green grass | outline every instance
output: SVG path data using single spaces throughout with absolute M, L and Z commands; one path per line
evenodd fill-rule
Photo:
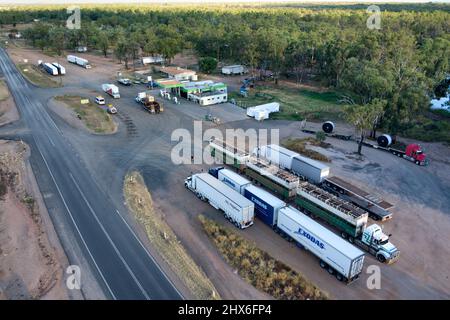
M 18 64 L 18 68 L 24 77 L 32 83 L 37 86 L 45 88 L 52 88 L 61 87 L 60 83 L 51 78 L 51 76 L 47 74 L 37 66 L 27 63 L 29 64 Z
M 427 142 L 444 142 L 450 144 L 450 120 L 431 120 L 427 119 L 414 125 L 407 129 L 401 130 L 401 135 L 405 137 Z
M 85 97 L 64 95 L 66 96 L 59 96 L 55 97 L 55 100 L 62 102 L 72 109 L 79 115 L 86 126 L 88 128 L 96 133 L 111 133 L 115 132 L 116 126 L 113 120 L 111 115 L 92 102 L 84 105 L 79 101 L 86 98 Z
M 271 115 L 271 119 L 300 120 L 304 119 L 321 121 L 322 120 L 333 120 L 340 119 L 342 109 L 338 102 L 338 95 L 334 92 L 316 92 L 300 89 L 287 88 L 280 85 L 278 87 L 272 86 L 257 86 L 249 91 L 249 96 L 245 98 L 236 93 L 230 93 L 229 99 L 235 99 L 236 103 L 245 108 L 261 104 L 272 102 L 279 102 L 281 107 L 279 113 L 275 113 Z

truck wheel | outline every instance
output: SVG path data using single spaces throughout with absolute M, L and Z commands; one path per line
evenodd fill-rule
M 322 260 L 320 260 L 320 267 L 322 268 L 326 268 L 327 264 Z
M 349 242 L 353 244 L 354 242 L 354 238 L 350 236 L 349 235 L 348 240 Z
M 381 254 L 377 256 L 377 260 L 382 263 L 385 263 L 386 262 L 386 258 L 382 255 Z
M 341 282 L 343 281 L 343 277 L 340 273 L 336 273 L 336 279 Z
M 416 160 L 415 163 L 416 165 L 420 165 L 420 162 Z
M 345 232 L 341 232 L 341 236 L 343 239 L 347 239 L 347 234 Z
M 334 270 L 330 267 L 329 266 L 327 270 L 329 274 L 333 275 L 334 274 Z

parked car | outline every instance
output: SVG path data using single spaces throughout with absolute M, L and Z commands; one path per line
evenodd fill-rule
M 101 96 L 97 96 L 95 99 L 95 103 L 99 104 L 100 105 L 104 105 L 105 103 L 105 99 Z

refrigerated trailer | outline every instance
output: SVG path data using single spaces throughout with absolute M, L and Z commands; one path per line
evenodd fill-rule
M 224 169 L 219 170 L 218 173 L 217 178 L 222 182 L 241 194 L 244 195 L 244 191 L 247 186 L 251 185 L 251 182 L 247 179 L 236 173 L 228 169 L 222 168 Z
M 49 63 L 43 63 L 42 66 L 46 72 L 50 74 L 50 75 L 57 76 L 58 74 L 58 69 L 56 67 Z
M 185 181 L 185 186 L 192 191 L 201 199 L 210 203 L 215 208 L 222 211 L 227 219 L 239 228 L 243 229 L 252 225 L 254 218 L 254 204 L 239 193 L 231 188 L 208 173 L 199 173 L 188 177 Z
M 350 283 L 358 278 L 363 269 L 364 257 L 364 253 L 354 246 L 333 233 L 299 211 L 291 207 L 284 207 L 279 210 L 278 217 L 277 229 L 292 239 L 301 247 L 306 249 L 320 259 L 320 266 L 328 270 L 329 274 L 334 274 L 339 281 L 343 281 Z
M 256 216 L 263 222 L 268 225 L 272 227 L 276 226 L 278 218 L 278 213 L 280 209 L 286 206 L 286 203 L 268 192 L 260 188 L 253 185 L 245 186 L 244 192 L 244 196 L 248 199 L 254 203 L 254 211 Z

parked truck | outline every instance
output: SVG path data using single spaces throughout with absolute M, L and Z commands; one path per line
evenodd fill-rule
M 304 179 L 314 183 L 321 183 L 330 173 L 330 168 L 321 162 L 302 156 L 300 154 L 278 145 L 270 144 L 272 145 L 260 146 L 254 149 L 254 153 L 259 157 L 265 158 L 272 163 L 279 165 L 280 167 L 289 171 L 303 178 Z
M 68 55 L 67 57 L 67 61 L 71 63 L 76 64 L 83 67 L 87 69 L 90 69 L 91 67 L 88 60 L 83 58 L 78 57 L 73 55 Z
M 388 220 L 392 218 L 392 212 L 389 210 L 393 208 L 393 205 L 385 200 L 360 188 L 355 186 L 348 182 L 336 176 L 331 176 L 324 180 L 321 186 L 327 191 L 354 204 L 367 211 L 372 219 L 382 221 Z
M 254 203 L 254 211 L 256 216 L 263 222 L 268 225 L 272 227 L 276 227 L 278 217 L 278 213 L 280 209 L 286 206 L 286 203 L 268 192 L 260 188 L 250 184 L 245 187 L 244 192 L 244 196 L 248 199 Z
M 139 103 L 143 108 L 151 113 L 160 113 L 164 111 L 163 105 L 156 101 L 154 96 L 151 95 L 146 92 L 141 92 L 136 96 L 135 101 Z
M 245 188 L 250 185 L 251 185 L 251 182 L 247 179 L 237 173 L 234 172 L 228 169 L 222 168 L 221 170 L 217 170 L 217 177 L 220 181 L 224 183 L 230 187 L 234 190 L 238 192 L 242 195 L 244 195 Z
M 252 225 L 254 218 L 254 204 L 239 193 L 217 179 L 207 173 L 199 173 L 188 177 L 185 181 L 185 187 L 192 191 L 202 200 L 207 201 L 215 208 L 222 211 L 227 219 L 239 228 L 243 229 Z
M 222 164 L 226 164 L 231 166 L 241 171 L 245 169 L 247 161 L 250 159 L 250 154 L 246 152 L 228 144 L 225 142 L 218 139 L 210 139 L 209 144 L 210 152 L 211 156 Z
M 360 208 L 342 199 L 337 197 L 318 187 L 307 182 L 302 182 L 297 189 L 297 195 L 295 199 L 295 203 L 301 210 L 315 218 L 319 218 L 334 227 L 341 232 L 341 236 L 372 254 L 381 262 L 392 263 L 398 260 L 400 252 L 389 240 L 389 236 L 383 233 L 382 228 L 375 224 L 367 227 L 368 217 L 368 213 Z
M 52 65 L 58 70 L 58 74 L 61 75 L 65 75 L 66 73 L 66 71 L 64 67 L 58 63 L 57 62 L 53 62 Z
M 279 209 L 277 225 L 277 230 L 291 238 L 301 247 L 306 249 L 320 259 L 320 266 L 325 269 L 331 274 L 334 274 L 339 281 L 343 281 L 350 283 L 358 278 L 363 269 L 364 259 L 364 253 L 356 247 L 342 239 L 313 220 L 290 206 Z
M 56 67 L 49 63 L 43 63 L 41 65 L 44 70 L 51 75 L 56 76 L 58 75 L 58 69 Z
M 119 88 L 113 84 L 102 84 L 102 90 L 111 96 L 115 99 L 121 98 L 120 97 Z
M 392 145 L 393 141 L 392 137 L 387 134 L 381 134 L 377 139 L 377 145 L 369 141 L 364 141 L 362 145 L 376 149 L 388 152 L 394 155 L 405 159 L 415 163 L 417 165 L 424 166 L 429 164 L 429 161 L 421 146 L 415 143 L 404 146 L 398 144 L 396 145 Z M 326 136 L 344 140 L 349 140 L 359 142 L 359 138 L 355 138 L 351 135 L 337 134 L 333 133 L 335 128 L 335 124 L 331 121 L 327 121 L 322 124 L 322 129 Z M 312 134 L 316 134 L 318 131 L 306 129 L 302 129 L 303 132 Z

